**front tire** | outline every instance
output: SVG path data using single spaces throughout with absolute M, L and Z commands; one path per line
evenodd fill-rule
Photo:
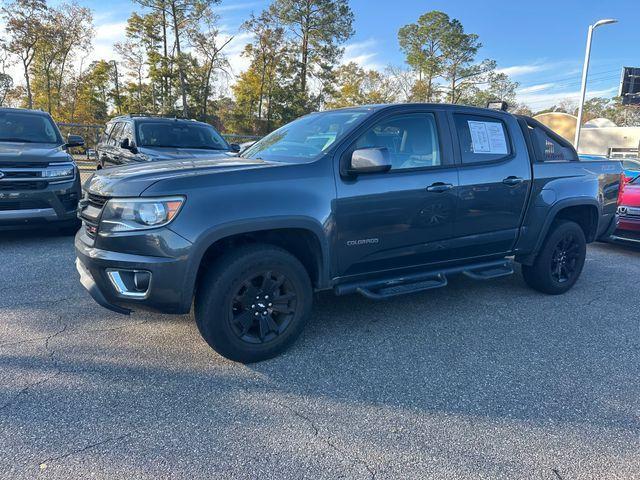
M 200 332 L 207 343 L 217 352 L 228 359 L 244 363 L 252 363 L 272 358 L 287 349 L 301 333 L 310 315 L 313 291 L 308 273 L 298 259 L 283 249 L 269 245 L 250 245 L 240 247 L 219 259 L 205 275 L 196 295 L 195 304 L 195 319 Z
M 544 293 L 555 295 L 564 293 L 573 287 L 580 275 L 583 268 L 586 256 L 586 241 L 584 233 L 581 227 L 573 221 L 562 220 L 554 222 L 541 250 L 531 266 L 523 265 L 522 271 L 525 282 L 532 288 Z

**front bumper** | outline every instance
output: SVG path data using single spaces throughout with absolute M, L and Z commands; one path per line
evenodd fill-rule
M 56 225 L 60 223 L 74 224 L 78 223 L 76 216 L 77 205 L 81 194 L 81 190 L 79 178 L 67 182 L 56 184 L 50 184 L 45 188 L 29 190 L 25 189 L 6 189 L 0 190 L 0 230 L 6 230 L 25 227 Z
M 620 216 L 618 227 L 611 237 L 611 240 L 631 243 L 640 244 L 640 217 L 624 216 Z
M 188 275 L 189 262 L 186 256 L 166 257 L 117 252 L 96 248 L 82 228 L 76 235 L 75 242 L 76 258 L 76 267 L 80 275 L 81 283 L 99 305 L 119 313 L 127 314 L 136 309 L 165 313 L 188 313 L 191 307 L 194 286 L 189 286 Z M 145 295 L 130 296 L 122 293 L 114 279 L 113 272 L 134 272 L 134 271 L 150 273 L 150 280 Z M 165 231 L 163 235 L 176 235 L 169 231 Z

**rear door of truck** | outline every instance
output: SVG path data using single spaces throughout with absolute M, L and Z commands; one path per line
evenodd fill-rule
M 459 173 L 459 194 L 454 228 L 453 257 L 463 259 L 511 252 L 515 245 L 527 206 L 532 178 L 532 169 L 526 142 L 515 117 L 498 111 L 460 109 L 451 111 L 450 116 Z

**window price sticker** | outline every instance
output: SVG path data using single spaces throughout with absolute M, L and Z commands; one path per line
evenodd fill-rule
M 493 122 L 471 121 L 467 121 L 471 136 L 473 152 L 480 154 L 508 154 L 506 138 L 502 123 Z

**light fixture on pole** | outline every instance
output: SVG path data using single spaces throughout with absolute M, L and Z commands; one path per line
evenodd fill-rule
M 588 31 L 586 50 L 582 74 L 582 78 L 580 98 L 574 143 L 577 152 L 579 142 L 584 104 L 586 92 L 586 87 L 591 47 L 593 30 L 600 26 L 608 24 L 617 23 L 617 19 L 602 19 L 589 26 Z

